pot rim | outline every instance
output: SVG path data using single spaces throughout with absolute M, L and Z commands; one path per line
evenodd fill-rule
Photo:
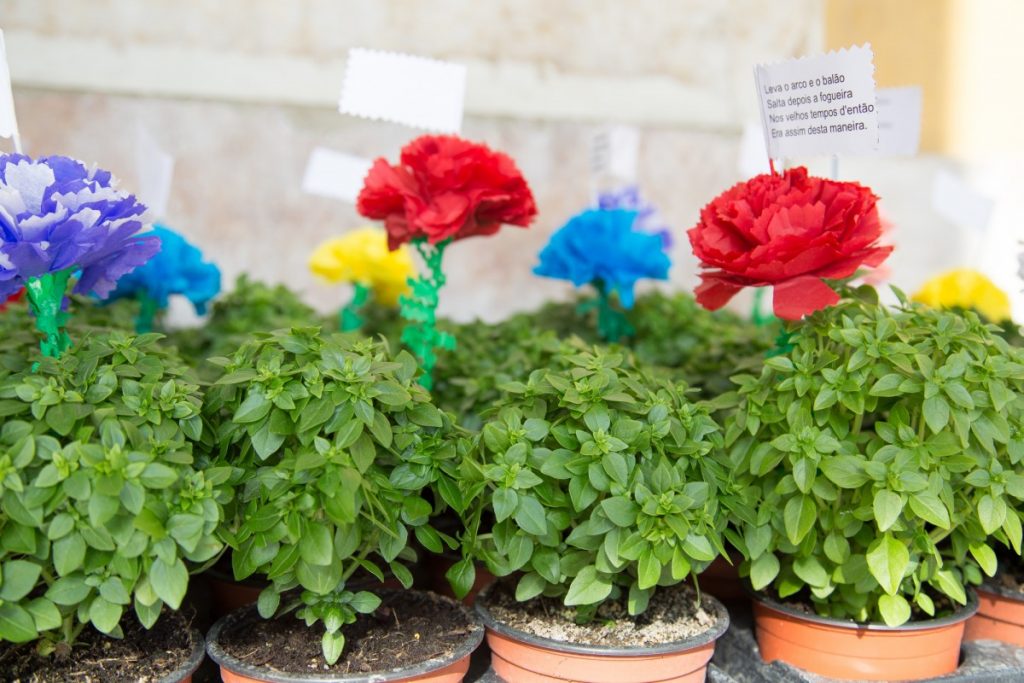
M 256 610 L 256 605 L 250 605 L 234 611 L 218 620 L 208 632 L 206 644 L 206 653 L 218 665 L 236 673 L 270 683 L 306 683 L 310 682 L 333 683 L 384 683 L 388 681 L 398 681 L 444 669 L 472 653 L 483 641 L 484 629 L 478 618 L 460 603 L 444 596 L 432 594 L 458 608 L 469 620 L 469 632 L 453 654 L 446 658 L 433 658 L 407 667 L 380 672 L 341 675 L 312 673 L 300 674 L 273 671 L 245 663 L 223 650 L 218 642 L 221 633 Z M 380 594 L 397 593 L 405 591 L 384 590 Z M 417 593 L 427 593 L 427 591 L 407 591 Z
M 484 604 L 494 584 L 480 592 L 474 604 L 474 608 L 486 627 L 498 634 L 536 647 L 574 654 L 613 657 L 643 657 L 673 653 L 696 648 L 715 641 L 725 633 L 731 623 L 728 611 L 716 598 L 705 592 L 700 593 L 702 605 L 706 609 L 710 607 L 716 618 L 715 624 L 704 632 L 682 640 L 651 646 L 620 647 L 572 643 L 534 635 L 515 628 L 497 620 L 487 609 Z
M 753 601 L 775 611 L 803 621 L 851 631 L 896 632 L 929 630 L 953 625 L 964 622 L 978 611 L 980 602 L 972 587 L 966 587 L 967 605 L 958 605 L 956 610 L 947 616 L 924 620 L 908 622 L 902 625 L 893 627 L 882 623 L 873 622 L 865 624 L 843 619 L 838 619 L 805 613 L 783 604 L 761 592 L 756 592 L 747 586 L 747 590 Z
M 197 628 L 190 628 L 193 638 L 193 644 L 192 651 L 186 661 L 173 671 L 159 680 L 159 683 L 178 683 L 188 676 L 192 675 L 199 667 L 206 653 L 206 643 L 203 635 Z

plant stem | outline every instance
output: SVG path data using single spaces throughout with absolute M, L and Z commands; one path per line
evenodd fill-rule
M 411 294 L 400 297 L 400 316 L 407 321 L 401 339 L 419 359 L 424 372 L 418 382 L 427 389 L 431 389 L 433 384 L 432 372 L 437 360 L 435 349 L 454 350 L 456 341 L 453 336 L 436 328 L 436 311 L 439 299 L 439 291 L 446 281 L 442 268 L 443 254 L 451 239 L 432 245 L 422 238 L 417 238 L 411 242 L 423 259 L 428 269 L 428 273 L 408 280 L 412 290 Z
M 353 296 L 347 305 L 341 309 L 339 316 L 339 324 L 341 332 L 349 332 L 359 330 L 365 322 L 361 314 L 363 308 L 368 300 L 371 289 L 365 283 L 355 282 Z
M 159 309 L 156 300 L 145 294 L 139 295 L 140 310 L 135 325 L 137 333 L 142 334 L 153 331 L 154 321 Z
M 71 340 L 64 329 L 68 316 L 63 307 L 67 284 L 73 270 L 69 269 L 48 273 L 38 277 L 29 278 L 26 284 L 26 294 L 35 319 L 36 329 L 45 336 L 40 343 L 40 348 L 44 356 L 58 358 L 71 346 Z

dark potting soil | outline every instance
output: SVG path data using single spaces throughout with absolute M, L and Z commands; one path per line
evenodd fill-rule
M 996 577 L 989 580 L 994 585 L 1010 593 L 1020 593 L 1024 594 L 1024 567 L 1012 562 L 1005 562 L 1000 565 L 1000 570 Z
M 492 587 L 486 598 L 486 608 L 496 620 L 513 628 L 533 635 L 572 644 L 617 647 L 650 647 L 684 640 L 710 630 L 717 621 L 715 609 L 710 605 L 698 603 L 696 591 L 690 586 L 682 584 L 667 588 L 659 588 L 650 601 L 647 611 L 635 617 L 629 615 L 625 594 L 620 599 L 607 601 L 600 606 L 594 620 L 584 624 L 576 624 L 576 608 L 564 606 L 559 598 L 537 597 L 525 602 L 516 602 L 513 584 L 503 581 Z
M 69 653 L 56 652 L 48 657 L 42 657 L 36 653 L 34 643 L 15 645 L 5 643 L 0 645 L 0 681 L 17 683 L 156 683 L 184 665 L 192 654 L 194 643 L 190 618 L 180 612 L 166 611 L 152 628 L 147 631 L 133 616 L 126 616 L 122 623 L 125 637 L 121 639 L 110 638 L 87 626 Z
M 311 628 L 292 614 L 269 620 L 262 620 L 255 611 L 220 635 L 219 642 L 225 652 L 250 665 L 292 674 L 328 672 L 338 674 L 383 672 L 453 655 L 472 628 L 469 618 L 458 606 L 429 593 L 400 591 L 382 594 L 382 605 L 373 615 L 360 615 L 355 623 L 342 627 L 345 643 L 342 658 L 332 666 L 328 666 L 322 657 L 321 642 L 323 628 L 320 623 Z

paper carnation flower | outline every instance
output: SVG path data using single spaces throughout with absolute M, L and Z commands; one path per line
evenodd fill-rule
M 484 145 L 470 142 L 457 137 L 428 135 L 417 138 L 404 147 L 398 165 L 392 165 L 383 159 L 377 159 L 368 174 L 357 202 L 358 212 L 370 219 L 383 219 L 390 249 L 421 237 L 432 244 L 446 240 L 493 234 L 504 224 L 527 227 L 536 215 L 535 202 L 528 185 L 511 158 Z
M 773 310 L 778 317 L 793 320 L 837 302 L 840 296 L 822 280 L 850 278 L 862 266 L 879 266 L 893 248 L 876 244 L 882 232 L 874 193 L 859 184 L 809 177 L 805 168 L 793 168 L 781 175 L 761 174 L 726 191 L 702 209 L 700 222 L 687 232 L 694 252 L 705 268 L 696 292 L 697 301 L 712 311 L 722 307 L 743 287 L 773 286 Z
M 118 279 L 150 258 L 160 248 L 156 237 L 137 234 L 144 227 L 141 218 L 146 209 L 134 196 L 115 190 L 111 173 L 97 169 L 88 169 L 80 162 L 66 157 L 54 156 L 33 160 L 23 154 L 0 155 L 0 298 L 6 298 L 27 284 L 30 279 L 67 270 L 80 271 L 75 291 L 105 297 L 114 287 Z
M 987 277 L 981 273 L 971 269 L 953 269 L 929 280 L 913 297 L 914 300 L 935 308 L 959 308 L 975 310 L 992 322 L 1000 322 L 1011 318 L 1011 305 L 1008 296 Z
M 378 302 L 390 306 L 396 306 L 400 296 L 409 292 L 408 279 L 416 275 L 411 254 L 404 245 L 393 251 L 389 250 L 386 234 L 378 229 L 367 227 L 349 232 L 342 236 L 325 241 L 312 254 L 309 265 L 313 273 L 331 282 L 359 284 L 369 288 Z
M 221 291 L 221 275 L 217 265 L 203 261 L 202 252 L 177 232 L 158 225 L 149 234 L 159 239 L 160 251 L 145 264 L 121 278 L 111 298 L 148 298 L 157 310 L 167 309 L 170 295 L 182 295 L 191 302 L 197 313 L 204 314 L 208 303 Z
M 589 283 L 596 283 L 608 292 L 616 292 L 623 307 L 631 308 L 634 302 L 634 285 L 640 279 L 646 278 L 666 280 L 670 266 L 670 259 L 663 249 L 661 236 L 634 231 L 637 215 L 635 211 L 617 209 L 613 210 L 587 210 L 575 216 L 551 236 L 550 241 L 540 253 L 540 264 L 533 269 L 536 274 L 547 277 L 568 280 L 579 286 Z

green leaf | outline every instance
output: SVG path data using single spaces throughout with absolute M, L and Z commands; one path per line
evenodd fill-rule
M 876 491 L 873 503 L 873 509 L 874 515 L 879 531 L 885 532 L 895 523 L 903 509 L 905 501 L 902 496 L 897 493 L 884 489 Z
M 522 602 L 529 600 L 539 595 L 545 590 L 547 583 L 544 578 L 534 572 L 530 572 L 523 575 L 517 584 L 515 595 L 517 601 Z
M 272 402 L 265 397 L 261 392 L 253 390 L 249 392 L 246 398 L 239 406 L 232 418 L 232 422 L 239 424 L 245 424 L 257 422 L 268 415 L 272 406 Z
M 2 584 L 0 584 L 0 600 L 11 602 L 17 602 L 30 593 L 36 585 L 42 569 L 38 564 L 22 560 L 9 560 L 3 563 L 2 576 Z
M 161 463 L 154 462 L 146 465 L 140 476 L 140 480 L 147 488 L 156 489 L 163 489 L 169 487 L 177 481 L 178 475 L 175 470 Z
M 271 619 L 276 613 L 280 604 L 280 594 L 272 584 L 263 589 L 258 596 L 257 607 L 260 616 L 265 619 Z
M 350 601 L 350 605 L 357 613 L 368 614 L 375 612 L 381 604 L 381 599 L 372 593 L 365 591 L 360 591 L 355 594 Z
M 985 573 L 990 577 L 995 575 L 997 568 L 997 559 L 995 553 L 989 545 L 982 543 L 976 543 L 969 546 L 969 550 L 971 554 Z
M 186 592 L 188 584 L 188 573 L 182 561 L 178 558 L 171 564 L 166 563 L 163 559 L 158 558 L 153 561 L 149 573 L 149 579 L 154 591 L 160 599 L 173 609 L 179 608 Z
M 45 598 L 37 598 L 25 604 L 25 609 L 30 613 L 34 621 L 36 630 L 40 632 L 54 630 L 60 628 L 62 622 L 62 618 L 59 610 L 52 601 Z
M 476 570 L 472 558 L 466 557 L 452 565 L 446 572 L 445 575 L 455 595 L 460 599 L 466 597 L 473 587 L 476 580 Z
M 950 569 L 936 571 L 932 583 L 937 587 L 945 594 L 956 602 L 962 605 L 967 602 L 966 592 L 962 581 L 957 578 Z
M 344 650 L 345 638 L 343 634 L 339 632 L 333 633 L 325 631 L 322 637 L 322 651 L 325 660 L 328 665 L 332 665 L 336 663 Z
M 520 495 L 518 504 L 515 515 L 515 521 L 523 530 L 530 534 L 537 536 L 543 536 L 547 531 L 546 513 L 540 502 L 533 495 Z
M 923 414 L 926 422 L 930 429 L 935 433 L 939 433 L 945 428 L 948 423 L 950 415 L 950 409 L 948 404 L 945 399 L 937 395 L 924 400 L 923 407 Z
M 46 596 L 48 598 L 58 605 L 65 606 L 76 606 L 81 602 L 83 602 L 92 590 L 90 586 L 86 584 L 84 578 L 80 575 L 68 577 L 63 577 L 54 582 L 47 591 Z
M 602 501 L 601 506 L 607 516 L 616 526 L 623 527 L 630 527 L 635 524 L 639 510 L 638 506 L 631 500 L 624 496 L 613 496 Z
M 997 529 L 1003 525 L 1007 514 L 1006 503 L 1000 498 L 995 498 L 987 494 L 982 497 L 977 506 L 979 519 L 986 534 L 991 535 Z
M 15 643 L 25 643 L 35 640 L 38 635 L 32 615 L 25 608 L 13 603 L 0 604 L 0 640 Z
M 120 621 L 123 611 L 122 607 L 108 601 L 100 596 L 98 596 L 93 599 L 89 609 L 89 619 L 96 628 L 103 633 L 110 634 L 116 629 Z
M 322 566 L 331 564 L 334 553 L 331 533 L 327 526 L 315 522 L 311 522 L 306 525 L 299 542 L 300 557 L 309 564 Z
M 864 469 L 864 463 L 861 457 L 841 455 L 823 460 L 820 467 L 825 476 L 840 488 L 849 489 L 855 489 L 864 485 L 869 479 Z
M 584 566 L 570 584 L 567 594 L 563 602 L 567 606 L 596 604 L 602 601 L 610 595 L 612 588 L 612 584 L 608 578 L 597 571 L 593 565 Z
M 910 508 L 920 517 L 926 521 L 943 529 L 950 529 L 950 521 L 949 514 L 947 509 L 938 496 L 927 491 L 912 494 L 910 498 Z
M 508 488 L 502 487 L 495 490 L 492 499 L 492 505 L 496 522 L 501 522 L 510 517 L 514 514 L 518 506 L 519 499 L 515 490 Z
M 796 558 L 793 563 L 793 571 L 800 579 L 812 587 L 821 588 L 825 587 L 829 585 L 829 577 L 827 572 L 816 557 L 810 556 Z
M 786 503 L 783 514 L 784 524 L 788 539 L 795 545 L 800 543 L 813 526 L 816 519 L 816 507 L 812 498 L 808 496 L 794 496 Z
M 761 590 L 771 584 L 778 574 L 780 567 L 779 562 L 773 553 L 767 552 L 761 555 L 751 563 L 750 570 L 750 579 L 753 589 L 757 591 Z
M 905 598 L 901 595 L 886 595 L 879 596 L 878 603 L 879 611 L 886 625 L 893 627 L 897 627 L 909 621 L 911 614 L 911 607 Z
M 657 585 L 661 577 L 662 566 L 656 557 L 652 549 L 648 547 L 640 556 L 637 568 L 637 585 L 639 589 L 644 590 L 651 588 Z
M 866 555 L 867 563 L 871 574 L 888 594 L 895 595 L 898 591 L 910 561 L 909 551 L 905 545 L 887 533 L 883 537 L 872 542 Z

